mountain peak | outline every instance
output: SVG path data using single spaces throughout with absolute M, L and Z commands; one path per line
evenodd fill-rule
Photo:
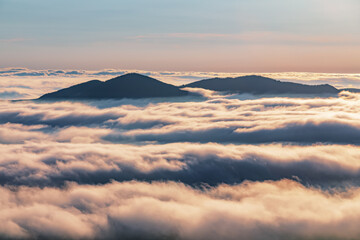
M 175 86 L 157 80 L 153 78 L 136 73 L 129 73 L 103 82 L 96 80 L 90 81 L 76 85 L 54 92 L 46 94 L 40 97 L 40 99 L 111 99 L 134 98 L 143 98 L 166 97 L 174 97 L 188 95 L 187 91 L 182 90 Z
M 148 76 L 133 72 L 134 73 L 127 73 L 123 75 L 119 76 L 118 76 L 112 79 L 116 79 L 123 78 L 121 79 L 136 78 L 151 78 L 149 77 Z M 111 78 L 110 80 L 112 80 Z

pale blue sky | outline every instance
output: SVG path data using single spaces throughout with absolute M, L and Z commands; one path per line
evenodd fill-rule
M 119 1 L 111 0 L 0 0 L 0 67 L 59 68 L 81 68 L 85 69 L 124 68 L 159 70 L 212 71 L 289 71 L 348 72 L 359 72 L 360 50 L 360 1 L 356 0 L 226 0 L 222 1 L 208 0 L 123 0 Z

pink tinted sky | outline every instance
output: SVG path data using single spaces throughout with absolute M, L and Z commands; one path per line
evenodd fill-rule
M 239 0 L 217 1 L 213 0 L 173 1 L 157 0 L 153 1 L 141 0 L 129 0 L 119 1 L 111 0 L 99 1 L 87 0 L 50 2 L 45 0 L 19 1 L 1 0 L 0 5 L 0 26 L 2 30 L 0 36 L 0 67 L 27 67 L 33 69 L 84 69 L 93 70 L 109 68 L 122 69 L 137 69 L 157 71 L 258 72 L 295 72 L 360 73 L 360 2 L 356 0 L 272 0 L 262 1 Z

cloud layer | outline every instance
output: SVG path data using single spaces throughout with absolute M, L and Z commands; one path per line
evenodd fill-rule
M 5 185 L 54 186 L 62 186 L 68 181 L 75 181 L 79 183 L 96 184 L 108 183 L 112 179 L 119 181 L 137 180 L 146 181 L 158 181 L 167 180 L 178 181 L 195 186 L 206 184 L 215 186 L 222 183 L 236 184 L 246 180 L 262 181 L 267 180 L 294 179 L 305 185 L 311 185 L 326 188 L 349 186 L 358 186 L 360 182 L 360 165 L 358 161 L 360 154 L 360 148 L 355 146 L 341 145 L 294 146 L 274 145 L 239 145 L 203 144 L 194 144 L 182 143 L 159 145 L 143 145 L 145 146 L 94 143 L 76 143 L 76 141 L 86 141 L 89 136 L 85 137 L 81 135 L 71 143 L 28 142 L 24 144 L 0 145 L 1 152 L 0 161 L 0 184 Z M 64 134 L 56 138 L 60 141 L 66 138 Z
M 125 143 L 143 143 L 198 142 L 205 143 L 209 142 L 226 143 L 256 143 L 288 142 L 306 144 L 321 143 L 353 144 L 358 145 L 360 141 L 360 129 L 358 109 L 359 94 L 352 94 L 344 92 L 337 98 L 263 98 L 241 100 L 242 96 L 223 96 L 207 91 L 204 95 L 208 98 L 194 97 L 185 98 L 180 101 L 171 101 L 171 99 L 153 100 L 132 100 L 85 102 L 72 103 L 68 102 L 53 103 L 39 102 L 0 102 L 0 124 L 20 124 L 24 126 L 42 125 L 43 129 L 38 130 L 51 136 L 58 131 L 62 131 L 70 127 L 85 127 L 105 130 L 99 136 L 103 141 Z M 19 138 L 19 142 L 28 138 Z M 3 137 L 2 142 L 7 142 Z M 12 129 L 9 125 L 8 130 Z
M 86 184 L 105 184 L 113 179 L 119 181 L 137 180 L 142 181 L 180 181 L 195 187 L 205 183 L 214 186 L 222 183 L 237 184 L 245 180 L 262 181 L 266 180 L 295 179 L 305 185 L 319 186 L 325 189 L 335 187 L 358 186 L 360 174 L 357 162 L 359 155 L 360 128 L 357 107 L 359 99 L 359 94 L 342 93 L 338 98 L 259 98 L 242 100 L 242 96 L 230 95 L 221 95 L 207 90 L 192 90 L 205 97 L 191 97 L 187 101 L 155 100 L 151 103 L 144 100 L 97 101 L 93 102 L 35 102 L 27 101 L 13 102 L 3 101 L 0 105 L 0 146 L 2 154 L 0 158 L 0 181 L 1 185 L 54 186 L 63 186 L 68 180 Z
M 275 182 L 246 182 L 240 185 L 223 185 L 213 188 L 194 189 L 180 183 L 168 182 L 159 182 L 147 183 L 134 181 L 121 183 L 117 182 L 99 186 L 71 184 L 64 189 L 19 187 L 14 189 L 0 187 L 0 217 L 1 221 L 0 232 L 4 237 L 20 238 L 75 239 L 118 239 L 120 235 L 122 239 L 313 239 L 357 239 L 360 234 L 358 226 L 360 222 L 360 209 L 358 204 L 360 193 L 358 187 L 343 191 L 330 193 L 313 188 L 308 188 L 287 179 Z
M 201 89 L 190 89 L 194 94 L 184 98 L 88 101 L 72 102 L 17 101 L 0 101 L 0 239 L 119 239 L 191 239 L 358 239 L 360 185 L 360 137 L 359 94 L 343 92 L 337 97 L 306 98 L 239 95 L 227 95 Z

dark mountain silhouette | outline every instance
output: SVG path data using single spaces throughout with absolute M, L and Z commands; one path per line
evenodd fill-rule
M 110 99 L 133 98 L 143 98 L 166 97 L 174 97 L 187 95 L 189 93 L 173 85 L 164 83 L 153 78 L 134 73 L 130 73 L 109 80 L 104 82 L 98 80 L 94 80 L 76 85 L 50 93 L 48 93 L 40 97 L 40 99 L 48 100 L 65 99 Z
M 354 88 L 343 88 L 345 89 L 340 89 L 340 91 L 346 91 L 356 93 L 360 93 L 360 89 Z
M 343 90 L 354 92 L 360 91 L 359 89 L 337 89 L 329 84 L 315 85 L 308 85 L 290 82 L 283 82 L 269 78 L 253 75 L 234 78 L 216 78 L 201 80 L 179 87 L 164 83 L 153 78 L 134 73 L 130 73 L 109 80 L 104 82 L 97 80 L 93 80 L 43 95 L 38 99 L 51 100 L 71 99 L 75 100 L 80 99 L 110 99 L 133 98 L 175 97 L 188 95 L 190 93 L 180 88 L 189 87 L 200 88 L 218 91 L 223 91 L 233 93 L 268 94 L 336 94 Z
M 340 91 L 332 86 L 328 84 L 318 85 L 309 85 L 301 84 L 290 82 L 283 82 L 269 78 L 264 77 L 260 76 L 253 75 L 249 76 L 245 76 L 234 78 L 215 78 L 202 80 L 181 86 L 186 87 L 202 88 L 210 90 L 219 91 L 224 91 L 234 93 L 240 93 L 263 94 L 325 94 L 336 94 Z

